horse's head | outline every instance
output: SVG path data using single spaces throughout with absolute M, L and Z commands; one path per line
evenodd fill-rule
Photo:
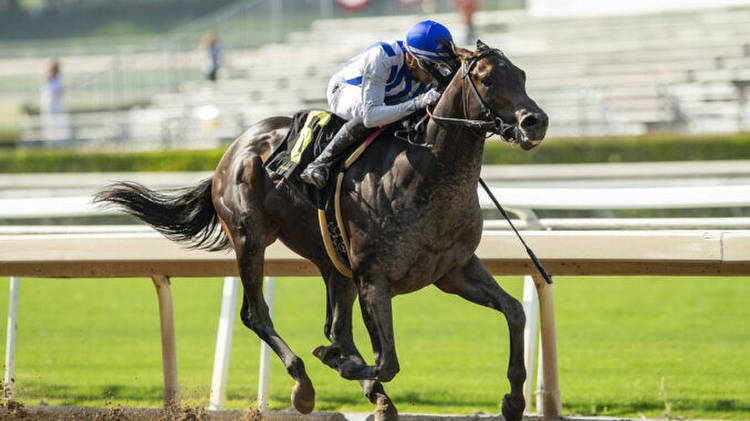
M 525 72 L 516 66 L 499 49 L 493 49 L 478 40 L 476 52 L 457 47 L 453 50 L 462 63 L 447 91 L 458 90 L 463 104 L 465 121 L 474 121 L 476 127 L 499 134 L 510 142 L 519 144 L 526 151 L 538 145 L 544 137 L 548 126 L 548 116 L 526 93 L 525 85 L 526 77 Z

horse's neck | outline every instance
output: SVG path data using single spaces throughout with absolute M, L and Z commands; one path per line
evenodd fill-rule
M 484 143 L 484 137 L 475 131 L 458 125 L 442 123 L 438 124 L 435 120 L 431 120 L 428 126 L 426 135 L 436 159 L 438 177 L 454 184 L 468 184 L 476 186 L 481 168 Z M 434 115 L 452 118 L 471 118 L 464 115 L 462 92 L 458 83 L 454 80 L 444 94 L 443 97 L 434 111 Z

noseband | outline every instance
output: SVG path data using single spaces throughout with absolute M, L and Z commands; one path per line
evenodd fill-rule
M 471 71 L 480 59 L 488 56 L 495 55 L 503 58 L 503 53 L 497 49 L 483 49 L 468 62 L 462 61 L 461 67 L 462 89 L 462 96 L 464 116 L 468 118 L 468 100 L 466 94 L 466 83 L 467 79 L 470 87 L 481 108 L 484 119 L 478 120 L 463 118 L 453 118 L 437 116 L 430 112 L 429 107 L 426 110 L 430 117 L 439 124 L 444 123 L 466 127 L 480 131 L 484 133 L 490 132 L 498 135 L 505 141 L 511 143 L 516 139 L 520 141 L 524 140 L 525 136 L 516 125 L 506 123 L 501 117 L 492 110 L 479 93 L 474 82 L 470 76 Z

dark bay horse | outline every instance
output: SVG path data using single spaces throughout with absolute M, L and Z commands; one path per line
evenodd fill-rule
M 426 144 L 421 146 L 394 139 L 380 139 L 373 144 L 345 175 L 342 190 L 341 207 L 349 239 L 352 279 L 337 272 L 325 251 L 314 205 L 293 197 L 289 189 L 263 169 L 263 163 L 282 140 L 292 120 L 283 116 L 266 119 L 252 126 L 227 149 L 212 178 L 180 191 L 156 192 L 134 183 L 118 183 L 98 193 L 94 200 L 118 205 L 176 241 L 185 241 L 208 250 L 234 248 L 244 290 L 240 319 L 276 352 L 295 381 L 290 400 L 301 414 L 314 409 L 315 391 L 302 362 L 275 330 L 262 294 L 264 249 L 277 239 L 319 267 L 327 289 L 327 312 L 324 333 L 331 344 L 314 349 L 313 354 L 345 378 L 359 381 L 367 398 L 378 407 L 374 413 L 378 419 L 398 419 L 397 410 L 382 386 L 400 371 L 394 341 L 391 301 L 395 295 L 412 292 L 431 284 L 446 292 L 504 313 L 510 331 L 510 359 L 507 373 L 511 388 L 502 401 L 502 412 L 507 420 L 520 420 L 525 406 L 522 389 L 526 375 L 522 353 L 525 318 L 521 304 L 501 288 L 474 253 L 483 231 L 477 189 L 486 132 L 495 131 L 527 150 L 539 144 L 547 131 L 548 117 L 525 92 L 525 74 L 502 53 L 479 42 L 477 51 L 454 49 L 462 65 L 436 105 L 426 129 Z M 366 364 L 352 339 L 352 308 L 358 297 L 374 353 L 374 365 Z

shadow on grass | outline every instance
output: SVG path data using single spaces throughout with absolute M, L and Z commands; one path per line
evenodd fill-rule
M 89 404 L 93 401 L 102 401 L 105 407 L 108 401 L 120 401 L 127 405 L 141 406 L 162 402 L 162 386 L 147 387 L 118 384 L 72 386 L 68 385 L 46 385 L 27 383 L 19 390 L 20 400 L 32 406 L 38 401 L 54 400 L 63 405 L 78 406 Z M 565 413 L 589 416 L 635 416 L 641 413 L 657 413 L 662 414 L 665 410 L 664 402 L 655 399 L 626 402 L 601 400 L 596 401 L 564 400 Z M 670 399 L 672 417 L 683 413 L 738 414 L 750 414 L 750 400 L 726 399 Z M 412 391 L 390 395 L 396 407 L 419 406 L 438 407 L 453 407 L 466 405 L 466 398 L 436 394 L 425 394 Z M 316 410 L 337 411 L 341 408 L 368 404 L 367 399 L 359 393 L 343 393 L 323 396 L 318 396 Z M 496 399 L 472 400 L 471 405 L 482 407 L 497 407 L 499 411 L 500 398 Z M 250 397 L 239 391 L 228 393 L 229 400 L 252 400 L 254 396 Z M 291 408 L 288 394 L 271 394 L 271 400 L 280 403 L 286 402 Z
M 405 393 L 399 393 L 389 394 L 397 408 L 402 407 L 417 407 L 422 406 L 439 407 L 443 406 L 447 407 L 466 406 L 467 402 L 456 397 L 448 397 L 437 394 L 421 394 L 417 392 L 407 392 Z M 339 394 L 316 395 L 316 410 L 331 411 L 338 411 L 342 408 L 358 406 L 367 406 L 371 405 L 374 410 L 375 404 L 370 404 L 366 397 L 360 393 L 343 393 Z M 277 408 L 280 402 L 282 406 L 287 405 L 291 408 L 290 398 L 288 394 L 270 394 L 271 401 L 276 403 Z M 497 407 L 499 413 L 499 406 L 502 398 L 495 400 L 472 400 L 471 405 L 486 407 Z M 229 392 L 227 396 L 227 400 L 244 400 L 252 398 L 242 393 L 234 392 Z
M 106 402 L 110 400 L 129 401 L 142 403 L 147 402 L 160 402 L 162 398 L 162 386 L 147 387 L 116 384 L 76 386 L 64 385 L 38 385 L 26 383 L 24 387 L 19 389 L 19 398 L 29 404 L 35 404 L 30 400 L 60 400 L 62 405 L 78 406 L 88 402 L 99 400 Z
M 464 406 L 472 406 L 488 408 L 497 408 L 497 412 L 500 412 L 501 395 L 496 399 L 468 399 L 464 397 L 450 396 L 432 393 L 428 394 L 411 391 L 397 393 L 388 393 L 397 408 L 418 407 L 441 407 L 452 408 Z M 357 393 L 355 394 L 348 394 L 326 395 L 317 397 L 316 408 L 322 410 L 337 411 L 344 407 L 361 406 L 366 406 L 371 405 L 374 410 L 375 404 L 371 404 L 363 394 Z M 275 399 L 288 401 L 289 396 L 274 396 Z
M 464 396 L 449 396 L 433 393 L 427 394 L 414 391 L 406 391 L 408 392 L 397 393 L 390 395 L 397 407 L 400 403 L 404 405 L 421 406 L 419 405 L 432 406 L 464 406 L 471 405 L 481 407 L 495 407 L 499 408 L 502 399 L 502 395 L 498 394 L 497 400 L 493 398 L 489 399 L 474 398 L 468 399 Z

